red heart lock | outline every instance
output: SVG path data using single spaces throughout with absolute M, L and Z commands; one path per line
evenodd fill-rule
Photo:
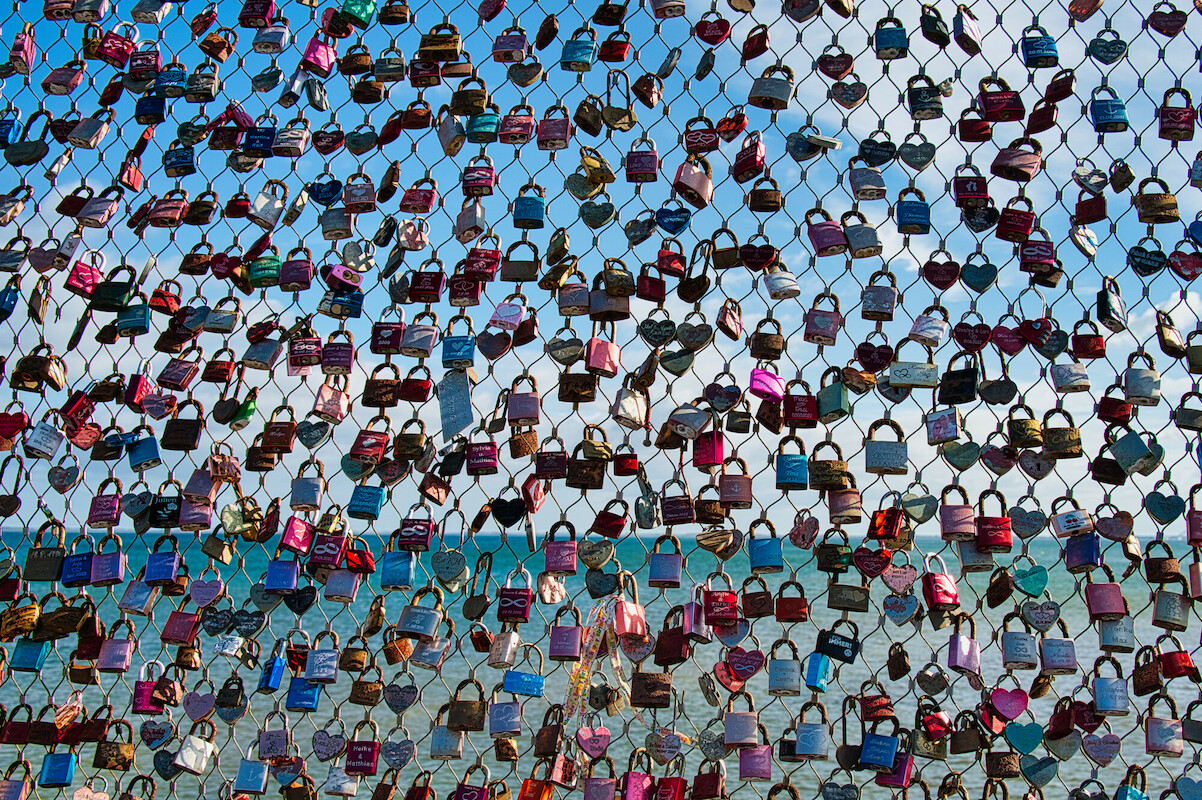
M 991 341 L 992 330 L 987 324 L 981 323 L 975 325 L 964 322 L 960 322 L 953 327 L 953 338 L 965 350 L 969 352 L 979 352 Z
M 992 331 L 991 341 L 1004 353 L 1012 356 L 1017 354 L 1023 350 L 1027 344 L 1027 340 L 1021 336 L 1017 328 L 1012 328 L 997 324 Z
M 172 413 L 176 407 L 178 400 L 175 395 L 156 392 L 145 396 L 140 403 L 142 411 L 156 420 L 163 419 Z
M 1104 720 L 1096 714 L 1096 707 L 1093 701 L 1086 702 L 1076 699 L 1073 703 L 1073 712 L 1075 725 L 1088 733 L 1092 733 L 1098 729 Z
M 100 439 L 102 431 L 99 425 L 93 422 L 89 422 L 67 433 L 67 438 L 73 445 L 82 449 L 89 449 Z
M 925 263 L 922 269 L 923 276 L 930 284 L 941 290 L 949 289 L 958 282 L 961 272 L 961 265 L 951 260 L 942 262 L 931 260 Z
M 856 358 L 863 368 L 872 372 L 879 372 L 892 362 L 895 350 L 891 345 L 874 345 L 869 342 L 862 342 L 857 347 L 855 352 Z
M 740 135 L 746 129 L 748 122 L 746 115 L 740 111 L 729 116 L 723 118 L 716 124 L 716 131 L 719 137 L 724 141 L 728 143 L 732 141 Z
M 886 548 L 879 550 L 872 550 L 861 544 L 853 553 L 852 557 L 854 565 L 865 577 L 870 579 L 880 576 L 891 564 L 892 552 Z
M 724 661 L 715 664 L 713 670 L 713 674 L 720 684 L 730 692 L 736 692 L 741 690 L 745 684 L 745 681 L 739 679 L 735 674 L 731 665 Z
M 1187 281 L 1192 281 L 1202 274 L 1202 253 L 1174 250 L 1169 257 L 1169 266 L 1178 276 Z
M 1187 21 L 1187 14 L 1183 11 L 1175 9 L 1171 11 L 1154 11 L 1148 17 L 1148 24 L 1155 31 L 1169 38 L 1176 37 L 1184 28 Z
M 1021 336 L 1030 343 L 1037 346 L 1047 342 L 1053 333 L 1054 323 L 1045 317 L 1033 320 L 1025 320 L 1021 322 L 1018 329 Z
M 315 150 L 324 155 L 328 155 L 342 148 L 345 142 L 345 135 L 341 130 L 333 131 L 329 131 L 319 130 L 312 135 L 312 143 Z
M 765 657 L 763 652 L 759 650 L 746 650 L 741 647 L 735 647 L 727 653 L 726 661 L 735 677 L 742 681 L 748 680 L 762 669 L 765 663 Z
M 788 538 L 793 545 L 802 549 L 808 549 L 813 545 L 819 530 L 819 524 L 816 517 L 808 516 L 803 519 L 797 520 L 788 533 Z
M 506 354 L 512 347 L 512 338 L 507 331 L 492 333 L 486 330 L 476 336 L 476 344 L 481 354 L 490 360 L 495 360 Z
M 24 411 L 19 412 L 4 412 L 0 413 L 0 436 L 7 439 L 15 439 L 18 434 L 29 426 L 30 420 L 28 416 Z
M 702 41 L 712 46 L 717 46 L 729 38 L 731 30 L 731 24 L 719 15 L 716 19 L 705 19 L 699 20 L 695 27 L 695 35 Z
M 746 267 L 755 270 L 763 270 L 775 262 L 779 254 L 777 248 L 771 245 L 755 245 L 745 244 L 740 247 L 740 258 Z
M 482 0 L 478 8 L 478 15 L 482 21 L 491 21 L 504 10 L 507 4 L 506 0 Z
M 817 60 L 817 68 L 825 75 L 834 80 L 839 80 L 848 75 L 854 67 L 854 57 L 846 52 L 839 55 L 823 54 Z

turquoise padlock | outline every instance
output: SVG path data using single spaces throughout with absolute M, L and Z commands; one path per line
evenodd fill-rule
M 1101 133 L 1122 132 L 1128 130 L 1129 124 L 1125 104 L 1117 95 L 1113 88 L 1109 86 L 1099 86 L 1092 91 L 1089 107 L 1090 118 L 1095 131 Z M 1099 93 L 1107 93 L 1109 97 L 1100 97 Z
M 131 470 L 139 472 L 154 468 L 162 464 L 158 443 L 152 430 L 147 426 L 140 426 L 131 432 L 136 438 L 126 446 Z M 144 432 L 142 436 L 137 435 L 140 431 Z
M 401 551 L 389 550 L 384 552 L 378 566 L 381 590 L 387 591 L 412 589 L 416 579 L 417 553 L 413 551 Z
M 123 337 L 132 338 L 149 332 L 150 322 L 150 309 L 146 295 L 140 291 L 131 298 L 130 305 L 118 312 L 114 325 L 117 335 Z
M 373 520 L 378 519 L 385 500 L 385 489 L 381 486 L 370 486 L 359 484 L 354 487 L 347 509 L 348 516 L 358 519 Z
M 513 223 L 516 228 L 523 229 L 542 229 L 545 224 L 545 190 L 540 186 L 534 183 L 529 183 L 522 187 L 514 201 Z
M 356 27 L 365 28 L 369 26 L 377 8 L 377 0 L 344 0 L 341 11 Z
M 897 226 L 900 233 L 907 235 L 929 233 L 931 226 L 930 208 L 922 191 L 914 187 L 906 187 L 900 192 L 894 209 Z M 918 200 L 908 200 L 904 198 L 910 194 L 916 196 Z
M 1053 68 L 1059 65 L 1058 49 L 1055 41 L 1040 25 L 1031 25 L 1023 30 L 1020 45 L 1020 50 L 1023 62 L 1028 68 Z
M 52 750 L 44 756 L 39 774 L 38 785 L 42 787 L 58 788 L 68 786 L 73 782 L 78 762 L 77 754 L 70 750 L 66 752 L 56 752 Z
M 811 652 L 804 661 L 806 686 L 814 692 L 826 692 L 828 683 L 832 673 L 831 661 L 827 655 L 816 652 Z
M 471 319 L 466 314 L 460 313 L 450 320 L 442 340 L 442 364 L 445 369 L 466 369 L 474 366 L 474 357 L 476 352 L 474 331 Z M 466 323 L 468 331 L 466 335 L 455 335 L 453 331 L 455 322 L 462 319 Z
M 809 488 L 809 478 L 808 457 L 805 451 L 804 443 L 796 436 L 788 436 L 781 440 L 775 456 L 776 484 L 778 489 L 787 490 L 803 490 Z M 785 446 L 790 443 L 795 443 L 798 448 L 798 453 L 785 453 Z
M 907 32 L 899 19 L 889 16 L 878 21 L 873 36 L 873 45 L 877 58 L 881 60 L 890 60 L 904 58 L 908 56 L 909 41 Z
M 830 367 L 823 373 L 819 390 L 815 396 L 818 417 L 821 422 L 828 424 L 850 414 L 850 403 L 848 389 L 842 382 L 839 367 Z M 833 376 L 834 380 L 828 384 L 827 379 Z
M 36 642 L 26 638 L 17 640 L 11 651 L 10 661 L 12 671 L 33 672 L 39 672 L 43 667 L 51 649 L 51 641 Z
M 248 281 L 253 288 L 264 288 L 277 286 L 279 282 L 282 262 L 278 248 L 272 244 L 269 251 L 252 260 L 249 265 L 247 277 Z
M 13 275 L 0 293 L 0 322 L 6 321 L 11 315 L 20 296 L 19 279 L 19 275 Z
M 590 70 L 597 57 L 597 34 L 595 30 L 583 27 L 577 29 L 564 45 L 560 61 L 560 68 L 566 71 L 585 72 Z
M 750 567 L 753 574 L 763 574 L 782 573 L 784 567 L 782 547 L 782 541 L 778 536 L 774 525 L 768 519 L 758 519 L 749 526 L 747 534 L 747 540 Z M 762 526 L 767 528 L 769 536 L 756 536 L 756 529 Z M 808 464 L 806 478 L 808 483 Z
M 498 139 L 501 116 L 498 108 L 494 105 L 490 104 L 483 113 L 473 115 L 468 118 L 466 129 L 466 138 L 468 142 L 480 144 L 495 143 Z

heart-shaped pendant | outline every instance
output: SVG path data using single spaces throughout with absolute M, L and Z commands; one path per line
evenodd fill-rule
M 1014 720 L 1027 710 L 1029 703 L 1029 696 L 1023 689 L 1008 690 L 999 688 L 992 691 L 990 697 L 990 703 L 1001 716 L 1008 720 Z M 1041 728 L 1038 738 L 1042 739 L 1043 733 Z
M 1030 597 L 1039 597 L 1047 587 L 1049 578 L 1048 570 L 1044 567 L 1039 565 L 1025 569 L 1016 570 L 1013 576 L 1014 588 Z
M 1060 605 L 1054 601 L 1048 600 L 1039 603 L 1032 600 L 1028 600 L 1022 604 L 1020 612 L 1023 619 L 1034 628 L 1044 633 L 1051 629 L 1060 618 Z
M 316 601 L 317 591 L 315 586 L 305 586 L 300 588 L 292 594 L 284 595 L 284 605 L 295 614 L 299 617 L 312 608 Z
M 884 598 L 882 605 L 885 615 L 890 621 L 899 626 L 905 624 L 914 618 L 919 608 L 919 602 L 916 596 L 911 593 L 903 596 L 891 595 Z
M 946 461 L 954 468 L 962 472 L 977 462 L 981 452 L 981 446 L 970 441 L 968 442 L 947 442 L 940 446 L 940 451 Z
M 347 737 L 341 733 L 331 734 L 323 729 L 315 732 L 312 737 L 312 745 L 314 754 L 321 762 L 327 762 L 340 757 L 347 747 Z
M 656 763 L 661 765 L 669 763 L 680 754 L 683 742 L 678 734 L 660 731 L 652 731 L 645 736 L 645 745 L 652 758 Z
M 175 729 L 172 723 L 168 721 L 147 720 L 142 723 L 139 729 L 139 735 L 143 743 L 149 748 L 153 750 L 163 747 L 175 737 Z
M 1024 723 L 1010 722 L 1005 727 L 1004 736 L 1006 740 L 1014 749 L 1023 754 L 1029 754 L 1035 751 L 1042 743 L 1044 732 L 1043 728 L 1037 723 Z
M 977 293 L 982 293 L 994 284 L 998 274 L 996 266 L 987 261 L 978 263 L 971 257 L 962 265 L 960 279 L 964 284 Z
M 1058 773 L 1059 763 L 1055 758 L 1048 756 L 1037 758 L 1032 755 L 1023 755 L 1020 759 L 1020 770 L 1028 782 L 1037 787 L 1041 788 L 1053 780 Z
M 663 230 L 671 236 L 675 236 L 688 229 L 691 218 L 691 212 L 685 207 L 669 207 L 665 206 L 657 210 L 655 214 L 656 224 Z
M 577 742 L 581 749 L 592 758 L 601 758 L 606 752 L 612 737 L 611 731 L 603 725 L 589 726 L 579 728 L 575 736 Z
M 390 683 L 384 687 L 383 695 L 386 703 L 394 713 L 400 715 L 415 704 L 420 696 L 420 691 L 416 685 L 412 684 L 405 685 Z
M 194 580 L 189 587 L 189 592 L 192 598 L 201 609 L 209 606 L 225 594 L 225 584 L 219 577 L 209 580 Z M 250 596 L 253 603 L 264 612 L 269 612 L 281 602 L 280 596 L 266 594 L 264 584 L 256 583 L 251 587 Z M 262 587 L 263 593 L 256 599 L 255 587 Z M 270 606 L 265 608 L 264 604 Z
M 1159 491 L 1153 491 L 1144 498 L 1144 507 L 1155 521 L 1163 526 L 1167 526 L 1176 520 L 1186 511 L 1186 502 L 1184 498 L 1177 495 L 1168 496 Z
M 865 100 L 867 93 L 867 85 L 858 79 L 850 82 L 844 81 L 835 82 L 830 91 L 832 98 L 841 106 L 848 109 L 852 109 L 858 106 Z M 857 77 L 853 71 L 850 77 Z
M 411 739 L 407 738 L 395 742 L 389 741 L 382 744 L 380 754 L 389 767 L 399 770 L 403 769 L 413 760 L 416 749 L 416 743 Z
M 171 781 L 180 774 L 184 769 L 174 764 L 175 754 L 165 750 L 160 750 L 154 754 L 153 763 L 155 770 L 160 777 L 167 781 Z
M 893 592 L 900 595 L 910 592 L 918 577 L 918 569 L 909 563 L 901 566 L 889 566 L 881 575 L 882 582 Z
M 893 160 L 897 154 L 897 146 L 887 138 L 888 133 L 882 131 L 878 132 L 886 138 L 877 140 L 875 133 L 867 139 L 861 140 L 858 153 L 860 158 L 868 165 L 872 167 L 879 167 Z
M 1060 761 L 1066 761 L 1076 755 L 1082 745 L 1082 737 L 1079 731 L 1073 730 L 1063 737 L 1050 738 L 1045 731 L 1043 742 L 1045 748 Z
M 1115 733 L 1110 733 L 1100 736 L 1091 733 L 1083 737 L 1081 748 L 1087 757 L 1102 767 L 1106 767 L 1120 754 L 1122 747 L 1122 740 Z M 1182 798 L 1186 797 L 1182 794 Z

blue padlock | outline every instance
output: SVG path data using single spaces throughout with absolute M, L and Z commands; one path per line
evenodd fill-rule
M 347 509 L 347 515 L 353 518 L 373 521 L 378 518 L 385 500 L 385 489 L 381 486 L 368 486 L 364 484 L 359 484 L 354 487 Z
M 123 337 L 131 338 L 148 333 L 150 326 L 150 308 L 145 293 L 139 291 L 134 296 L 127 307 L 118 312 L 114 325 L 117 335 Z
M 38 785 L 42 787 L 58 788 L 68 786 L 73 782 L 75 775 L 78 758 L 74 751 L 56 752 L 52 750 L 44 755 L 38 779 Z
M 482 113 L 473 115 L 468 118 L 466 129 L 466 140 L 471 143 L 486 144 L 498 141 L 501 116 L 498 109 L 494 106 L 490 106 Z
M 1090 532 L 1069 537 L 1065 543 L 1065 563 L 1067 571 L 1075 574 L 1089 572 L 1102 565 L 1102 559 L 1099 535 L 1095 532 Z
M 160 466 L 163 462 L 160 456 L 158 442 L 152 429 L 143 425 L 134 429 L 131 433 L 135 438 L 126 446 L 131 470 L 140 472 Z M 139 436 L 139 431 L 143 431 L 143 435 Z
M 194 146 L 184 145 L 175 139 L 163 153 L 162 163 L 165 174 L 171 177 L 184 177 L 196 173 L 195 154 Z
M 888 773 L 892 771 L 900 744 L 898 720 L 894 717 L 887 720 L 876 720 L 863 734 L 861 748 L 856 768 L 870 770 L 880 773 Z M 892 723 L 892 734 L 881 734 L 876 731 L 882 723 Z
M 3 116 L 0 116 L 0 149 L 7 148 L 19 135 L 18 122 L 19 124 L 19 111 L 11 107 L 5 111 Z
M 182 556 L 179 550 L 178 541 L 174 536 L 162 535 L 154 543 L 152 552 L 148 554 L 142 580 L 149 586 L 164 586 L 174 584 L 178 577 L 182 563 Z M 166 545 L 170 548 L 160 552 L 162 545 Z
M 385 591 L 398 590 L 407 590 L 412 588 L 416 579 L 417 553 L 412 551 L 394 551 L 390 550 L 383 553 L 378 566 L 381 589 Z
M 828 656 L 817 652 L 812 652 L 804 660 L 806 686 L 811 690 L 817 692 L 826 692 L 829 680 L 832 673 L 832 666 Z
M 11 315 L 20 297 L 19 279 L 19 275 L 14 275 L 9 280 L 2 290 L 0 290 L 0 322 L 6 321 Z
M 931 225 L 930 208 L 922 191 L 914 187 L 906 187 L 900 192 L 894 208 L 897 226 L 900 233 L 908 235 L 929 233 Z M 914 194 L 919 199 L 915 200 L 905 200 L 906 194 Z
M 805 451 L 804 443 L 796 436 L 789 436 L 781 440 L 775 456 L 776 484 L 778 489 L 788 490 L 792 489 L 803 490 L 809 488 L 809 476 L 808 457 Z M 792 442 L 797 444 L 799 453 L 784 453 L 785 444 Z
M 908 47 L 909 43 L 908 34 L 901 22 L 895 17 L 890 16 L 882 19 L 877 22 L 872 41 L 878 60 L 888 60 L 904 58 L 908 56 Z
M 513 218 L 513 223 L 516 228 L 523 229 L 542 229 L 545 224 L 545 193 L 544 188 L 532 182 L 522 187 L 514 201 Z
M 27 638 L 17 640 L 11 651 L 10 660 L 12 671 L 39 672 L 43 667 L 51 649 L 52 641 L 36 642 Z
M 1095 88 L 1092 93 L 1089 108 L 1090 119 L 1096 132 L 1103 133 L 1122 132 L 1128 130 L 1129 124 L 1125 104 L 1117 95 L 1112 87 L 1103 85 Z M 1110 97 L 1099 97 L 1099 93 L 1107 93 Z
M 359 291 L 351 290 L 349 291 L 339 291 L 331 292 L 329 302 L 325 312 L 329 316 L 339 319 L 357 319 L 362 315 L 363 293 Z
M 323 684 L 309 681 L 300 676 L 293 676 L 290 680 L 285 702 L 285 707 L 288 711 L 311 712 L 317 709 L 322 692 Z
M 184 95 L 189 72 L 181 63 L 172 61 L 162 67 L 156 76 L 154 90 L 160 97 L 180 97 Z
M 134 119 L 140 125 L 156 125 L 165 121 L 166 117 L 165 98 L 147 93 L 136 101 Z
M 94 553 L 94 542 L 91 536 L 86 534 L 81 534 L 72 541 L 67 553 L 63 559 L 60 581 L 65 587 L 72 588 L 87 586 L 91 584 L 91 570 Z M 77 550 L 80 544 L 86 541 L 87 545 L 87 550 Z
M 540 698 L 544 696 L 544 687 L 545 679 L 541 674 L 543 666 L 543 657 L 541 651 L 533 645 L 525 644 L 520 647 L 525 651 L 522 661 L 528 663 L 532 653 L 537 654 L 538 658 L 538 672 L 534 673 L 510 669 L 506 670 L 503 677 L 502 690 L 517 695 Z
M 1040 25 L 1031 25 L 1023 30 L 1020 45 L 1020 50 L 1023 62 L 1029 68 L 1052 68 L 1060 66 L 1057 46 L 1055 41 Z
M 594 29 L 581 27 L 577 29 L 565 43 L 561 55 L 560 66 L 564 71 L 583 72 L 590 71 L 597 56 L 597 34 Z
M 257 119 L 254 124 L 246 130 L 241 145 L 244 155 L 255 158 L 268 158 L 274 155 L 273 147 L 278 127 L 275 115 L 265 114 Z
M 442 340 L 442 364 L 445 369 L 466 369 L 474 366 L 475 346 L 475 336 L 471 318 L 462 312 L 449 320 L 445 335 Z M 468 330 L 467 335 L 454 335 L 453 330 L 456 321 L 461 319 L 466 322 Z
M 296 593 L 300 572 L 300 562 L 294 558 L 288 560 L 277 558 L 270 560 L 263 581 L 266 593 L 274 595 L 283 595 Z
M 282 653 L 284 643 L 283 639 L 278 639 L 269 657 L 265 659 L 256 689 L 256 693 L 271 694 L 279 690 L 286 666 L 286 660 Z
M 749 527 L 747 533 L 747 542 L 750 566 L 752 574 L 759 574 L 782 573 L 784 566 L 781 540 L 777 536 L 777 532 L 773 523 L 766 519 L 761 518 L 754 521 Z M 755 534 L 758 526 L 766 526 L 770 535 L 766 537 L 762 535 L 757 538 Z

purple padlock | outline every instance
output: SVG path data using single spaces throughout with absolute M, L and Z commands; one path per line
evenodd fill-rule
M 87 524 L 90 528 L 111 528 L 118 522 L 120 513 L 120 500 L 122 492 L 122 488 L 120 480 L 116 478 L 107 478 L 100 486 L 90 503 Z M 115 486 L 116 491 L 112 493 L 106 493 L 106 487 Z
M 356 353 L 352 335 L 349 330 L 341 329 L 331 333 L 328 340 L 322 349 L 321 362 L 321 369 L 324 374 L 336 374 L 345 375 L 350 373 L 355 365 Z M 335 342 L 337 336 L 339 340 Z
M 956 617 L 954 624 L 954 630 L 950 637 L 947 661 L 948 667 L 971 678 L 975 677 L 979 680 L 981 657 L 981 650 L 980 645 L 975 639 L 976 628 L 974 619 L 966 614 L 961 614 Z M 961 632 L 961 626 L 966 620 L 970 629 L 970 634 L 966 635 Z
M 813 208 L 805 214 L 808 235 L 817 256 L 831 256 L 840 254 L 846 251 L 848 244 L 844 230 L 838 222 L 834 221 L 830 214 L 823 209 Z M 817 223 L 811 221 L 814 216 L 819 216 L 823 219 Z
M 547 537 L 543 545 L 544 555 L 544 571 L 553 576 L 571 576 L 577 574 L 577 550 L 576 531 L 573 524 L 565 520 L 560 520 L 553 525 L 548 532 Z M 562 528 L 566 529 L 569 539 L 556 541 L 556 532 Z
M 557 611 L 550 629 L 549 638 L 549 658 L 554 661 L 579 661 L 581 655 L 583 630 L 579 610 L 574 606 L 564 606 Z M 560 624 L 560 618 L 569 611 L 574 615 L 575 625 L 566 625 Z

